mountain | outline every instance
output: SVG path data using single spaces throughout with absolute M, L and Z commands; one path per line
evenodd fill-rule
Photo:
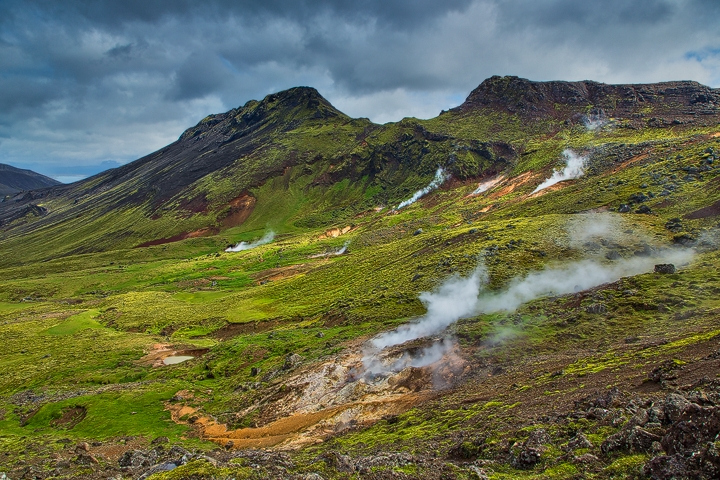
M 213 235 L 253 218 L 250 212 L 272 198 L 258 198 L 259 193 L 275 182 L 302 186 L 302 201 L 294 192 L 272 219 L 257 220 L 256 227 L 265 221 L 291 228 L 307 225 L 327 225 L 382 204 L 395 203 L 424 184 L 441 165 L 455 178 L 462 181 L 522 167 L 522 154 L 533 136 L 553 135 L 568 125 L 581 124 L 586 118 L 610 119 L 624 129 L 701 126 L 718 120 L 718 92 L 693 82 L 673 82 L 651 85 L 606 85 L 594 82 L 533 82 L 515 77 L 491 77 L 474 90 L 462 105 L 426 122 L 412 119 L 380 126 L 365 119 L 352 119 L 337 110 L 313 88 L 300 87 L 277 93 L 222 114 L 209 116 L 182 134 L 177 141 L 141 159 L 68 186 L 28 194 L 0 206 L 0 235 L 7 241 L 15 240 L 48 257 L 161 243 L 191 237 Z M 58 248 L 47 249 L 46 236 L 49 231 L 58 241 Z M 331 186 L 349 182 L 342 195 L 333 195 Z
M 563 120 L 572 120 L 574 116 L 586 113 L 622 119 L 637 127 L 647 126 L 694 125 L 715 125 L 720 104 L 720 92 L 696 82 L 683 81 L 630 85 L 609 85 L 591 81 L 569 82 L 556 81 L 548 82 L 534 82 L 516 77 L 504 77 L 494 76 L 485 81 L 471 93 L 463 104 L 452 110 L 463 112 L 489 107 L 528 117 L 543 118 L 551 117 Z
M 8 478 L 360 478 L 718 478 L 720 408 L 718 298 L 720 290 L 720 113 L 717 90 L 688 81 L 643 85 L 606 85 L 594 82 L 535 82 L 515 77 L 491 77 L 474 90 L 462 104 L 425 121 L 411 118 L 383 125 L 341 114 L 311 87 L 291 89 L 202 120 L 173 143 L 141 159 L 77 183 L 21 192 L 0 203 L 0 432 L 0 464 Z
M 62 183 L 53 179 L 37 173 L 30 170 L 20 169 L 4 164 L 0 164 L 0 196 L 5 196 L 17 193 L 21 191 L 40 189 L 59 185 Z

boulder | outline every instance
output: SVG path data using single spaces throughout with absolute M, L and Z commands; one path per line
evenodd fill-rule
M 684 396 L 672 393 L 668 394 L 664 402 L 663 409 L 665 416 L 663 423 L 673 423 L 679 420 L 682 413 L 686 407 L 690 405 L 690 403 Z
M 670 456 L 662 455 L 653 458 L 643 466 L 643 474 L 654 480 L 671 480 L 688 478 L 688 472 L 685 464 L 685 460 L 681 457 L 676 455 Z
M 593 448 L 593 444 L 589 440 L 582 432 L 578 432 L 574 437 L 570 439 L 566 447 L 567 451 L 573 451 L 579 449 L 588 449 Z
M 706 442 L 714 442 L 720 431 L 720 407 L 702 407 L 696 404 L 689 403 L 683 410 L 677 421 L 670 426 L 661 441 L 663 447 L 668 454 L 676 454 L 691 455 L 702 447 Z
M 658 442 L 661 441 L 661 437 L 646 430 L 639 426 L 635 426 L 629 431 L 626 442 L 630 450 L 636 452 L 648 452 L 652 451 L 654 442 Z
M 607 308 L 605 304 L 601 303 L 595 303 L 586 307 L 585 310 L 587 313 L 594 314 L 603 314 L 607 313 Z
M 153 450 L 148 451 L 138 450 L 129 450 L 124 452 L 118 461 L 119 467 L 133 468 L 150 467 L 156 463 L 157 457 L 157 453 Z
M 673 274 L 677 271 L 674 264 L 658 264 L 654 266 L 654 272 L 660 274 Z
M 538 448 L 530 447 L 525 447 L 513 458 L 512 463 L 512 467 L 520 469 L 531 469 L 540 461 L 542 453 Z
M 290 370 L 295 368 L 300 365 L 303 359 L 300 355 L 293 353 L 286 355 L 285 361 L 283 367 L 284 370 Z

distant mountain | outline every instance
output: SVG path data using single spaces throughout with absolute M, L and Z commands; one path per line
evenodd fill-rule
M 21 191 L 25 191 L 55 186 L 62 183 L 53 179 L 27 169 L 21 169 L 5 164 L 0 164 L 0 196 L 12 195 Z

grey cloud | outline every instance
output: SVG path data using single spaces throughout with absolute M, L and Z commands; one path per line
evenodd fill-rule
M 585 2 L 570 0 L 531 1 L 475 0 L 358 1 L 306 0 L 208 0 L 204 1 L 116 0 L 5 0 L 0 3 L 0 135 L 7 139 L 0 147 L 0 158 L 9 162 L 47 157 L 48 162 L 62 163 L 73 157 L 92 164 L 110 158 L 123 162 L 138 157 L 174 140 L 183 130 L 210 113 L 221 112 L 277 90 L 299 85 L 314 85 L 325 97 L 349 108 L 346 113 L 382 121 L 397 120 L 404 115 L 424 115 L 454 106 L 485 78 L 495 74 L 513 74 L 537 80 L 584 78 L 609 82 L 640 82 L 679 79 L 720 82 L 720 32 L 710 20 L 720 14 L 720 1 L 664 0 Z
M 211 92 L 215 92 L 219 90 L 231 80 L 232 73 L 217 55 L 211 52 L 195 52 L 189 56 L 175 72 L 174 84 L 170 94 L 171 100 L 182 100 L 202 97 Z

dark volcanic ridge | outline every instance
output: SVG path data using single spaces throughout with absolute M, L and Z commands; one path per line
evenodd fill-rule
M 574 82 L 559 81 L 536 82 L 512 76 L 492 76 L 472 91 L 463 104 L 450 111 L 463 113 L 485 108 L 531 117 L 547 117 L 570 119 L 575 114 L 591 114 L 628 120 L 637 125 L 659 126 L 689 124 L 713 124 L 717 122 L 720 111 L 720 90 L 711 88 L 693 81 L 676 81 L 647 84 L 627 84 L 611 85 L 587 80 Z M 648 107 L 652 107 L 652 115 L 642 112 Z
M 0 197 L 15 194 L 19 192 L 39 189 L 60 185 L 62 183 L 51 178 L 27 169 L 21 169 L 5 164 L 0 164 Z

